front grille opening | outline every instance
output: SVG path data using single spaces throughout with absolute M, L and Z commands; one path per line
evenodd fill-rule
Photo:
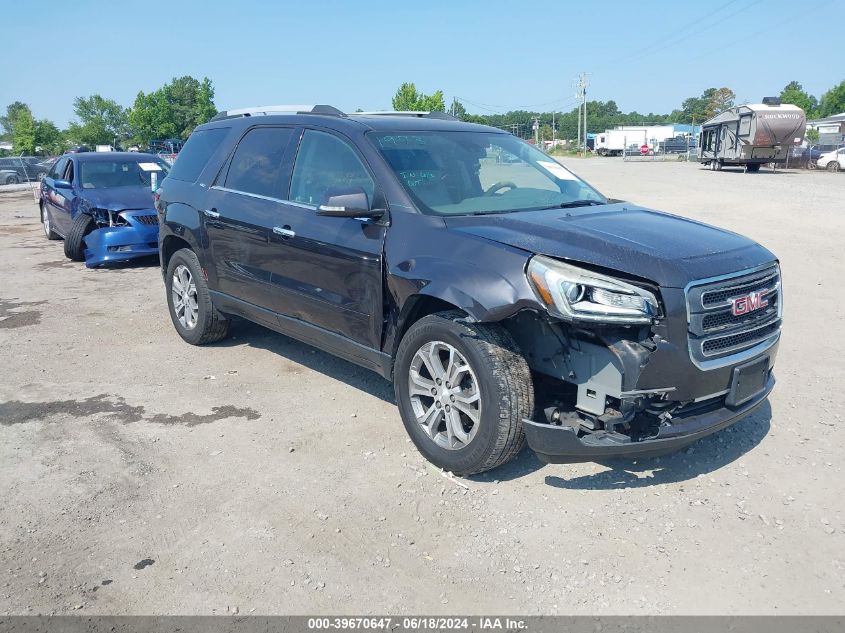
M 760 341 L 764 340 L 778 331 L 780 327 L 780 322 L 776 321 L 764 327 L 718 338 L 713 338 L 705 340 L 702 345 L 702 350 L 704 354 L 710 356 L 723 351 L 734 350 L 738 350 L 752 346 Z
M 722 289 L 702 293 L 702 305 L 705 307 L 711 307 L 723 304 L 731 298 L 766 289 L 771 289 L 775 287 L 777 282 L 777 275 L 767 275 L 763 280 L 753 280 L 745 284 L 735 285 Z
M 138 215 L 133 217 L 141 223 L 147 225 L 154 225 L 158 224 L 158 215 Z

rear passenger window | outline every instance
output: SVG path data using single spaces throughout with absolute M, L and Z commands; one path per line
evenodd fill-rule
M 240 142 L 232 158 L 224 184 L 225 188 L 275 198 L 282 198 L 282 162 L 293 131 L 288 128 L 261 127 L 250 130 Z
M 307 130 L 304 134 L 296 160 L 291 181 L 290 194 L 291 201 L 317 206 L 322 204 L 329 189 L 339 187 L 361 187 L 372 203 L 375 188 L 373 180 L 356 153 L 347 143 L 330 134 L 311 130 Z
M 191 135 L 178 155 L 168 176 L 179 181 L 195 182 L 212 155 L 229 132 L 229 128 L 217 128 L 197 131 Z

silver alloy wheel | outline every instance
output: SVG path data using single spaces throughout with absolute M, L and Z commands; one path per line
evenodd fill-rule
M 478 381 L 469 363 L 455 347 L 442 341 L 433 341 L 425 344 L 416 352 L 410 365 L 408 386 L 411 405 L 417 422 L 425 433 L 439 446 L 448 450 L 457 450 L 466 447 L 474 438 L 479 428 L 481 417 L 481 395 Z
M 174 313 L 181 324 L 187 329 L 193 329 L 197 326 L 198 314 L 197 290 L 190 269 L 186 266 L 180 263 L 173 272 L 171 292 Z
M 51 234 L 50 221 L 49 217 L 49 213 L 47 209 L 43 209 L 43 224 L 45 235 L 49 238 Z

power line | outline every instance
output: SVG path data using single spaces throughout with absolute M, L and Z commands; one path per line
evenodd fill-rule
M 763 0 L 755 0 L 742 6 L 735 11 L 719 17 L 715 21 L 701 25 L 708 19 L 737 1 L 731 0 L 730 1 L 696 19 L 684 26 L 672 31 L 673 35 L 668 39 L 660 42 L 660 46 L 655 47 L 651 45 L 624 56 L 599 65 L 598 68 L 604 68 L 622 62 L 628 62 L 637 61 L 652 54 L 663 51 L 693 36 L 682 34 L 692 28 L 696 27 L 696 35 L 708 30 L 730 18 L 758 4 Z
M 508 106 L 488 104 L 472 101 L 468 99 L 458 96 L 454 97 L 460 102 L 472 105 L 483 109 L 495 114 L 502 114 L 496 110 L 514 111 L 527 108 L 531 108 L 544 106 L 558 103 L 564 106 L 574 102 L 577 100 L 570 97 L 565 97 L 541 103 Z

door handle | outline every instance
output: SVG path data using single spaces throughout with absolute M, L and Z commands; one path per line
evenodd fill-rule
M 203 214 L 210 218 L 215 219 L 219 218 L 221 214 L 214 209 L 209 209 L 211 210 L 203 210 Z
M 290 227 L 286 225 L 285 227 L 273 227 L 272 230 L 274 234 L 282 236 L 284 238 L 290 238 L 295 237 L 295 233 Z

